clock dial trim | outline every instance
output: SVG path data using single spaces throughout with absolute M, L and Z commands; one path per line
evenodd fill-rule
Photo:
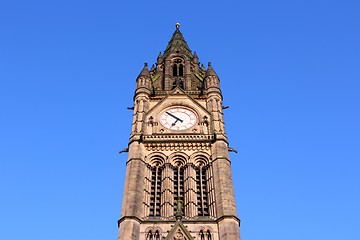
M 198 119 L 197 115 L 195 111 L 186 107 L 180 106 L 173 106 L 175 107 L 168 108 L 163 111 L 160 115 L 160 117 L 159 121 L 162 126 L 168 129 L 176 131 L 180 131 L 187 130 L 195 126 L 198 121 Z

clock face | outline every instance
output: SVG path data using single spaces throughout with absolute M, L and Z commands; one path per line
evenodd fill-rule
M 194 126 L 197 121 L 197 118 L 194 112 L 190 110 L 183 108 L 179 107 L 175 107 L 167 110 L 161 114 L 160 119 L 160 123 L 165 127 L 172 130 L 178 130 L 176 131 L 184 130 L 188 129 Z

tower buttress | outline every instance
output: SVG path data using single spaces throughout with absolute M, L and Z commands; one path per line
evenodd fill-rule
M 151 78 L 146 62 L 136 81 L 136 88 L 134 96 L 134 112 L 132 126 L 132 130 L 128 147 L 128 160 L 126 164 L 126 173 L 121 217 L 118 223 L 119 225 L 119 239 L 138 239 L 141 219 L 144 215 L 143 210 L 143 186 L 145 182 L 145 174 L 146 166 L 144 160 L 144 146 L 140 143 L 142 134 L 144 130 L 146 112 L 149 110 L 149 98 L 151 91 Z

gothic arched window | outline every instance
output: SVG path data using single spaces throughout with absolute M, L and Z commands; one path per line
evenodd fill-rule
M 179 66 L 179 76 L 183 76 L 183 66 L 181 63 Z
M 155 240 L 160 240 L 160 235 L 158 230 L 156 230 L 155 233 Z
M 183 76 L 184 74 L 184 69 L 183 60 L 179 58 L 177 59 L 175 59 L 174 58 L 172 67 L 173 71 L 173 77 Z
M 156 217 L 160 217 L 161 196 L 161 182 L 162 168 L 157 164 L 156 166 L 151 169 L 151 182 L 150 201 L 150 216 Z
M 208 231 L 207 229 L 206 236 L 207 236 L 207 240 L 212 240 L 211 234 L 209 229 Z
M 147 233 L 146 238 L 146 240 L 153 240 L 153 235 L 151 230 Z
M 178 69 L 176 64 L 174 64 L 173 67 L 173 76 L 178 76 L 178 72 L 177 69 Z
M 205 236 L 203 230 L 200 230 L 200 235 L 199 233 L 200 237 L 200 240 L 205 240 Z
M 196 176 L 197 196 L 198 216 L 209 216 L 209 210 L 208 197 L 207 184 L 206 169 L 204 166 L 200 165 L 196 170 Z

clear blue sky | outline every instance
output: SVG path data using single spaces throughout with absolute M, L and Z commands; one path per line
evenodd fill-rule
M 120 214 L 126 156 L 117 152 L 127 147 L 132 113 L 125 108 L 131 106 L 136 78 L 145 62 L 154 63 L 159 52 L 164 50 L 174 30 L 176 21 L 181 23 L 181 30 L 191 49 L 197 53 L 202 63 L 210 61 L 220 77 L 224 96 L 224 104 L 231 107 L 225 111 L 226 126 L 231 146 L 240 152 L 231 154 L 234 184 L 243 240 L 319 240 L 360 240 L 360 82 L 360 0 L 312 0 L 196 1 L 69 1 L 10 0 L 0 2 L 0 240 L 99 240 L 116 239 L 118 218 Z

